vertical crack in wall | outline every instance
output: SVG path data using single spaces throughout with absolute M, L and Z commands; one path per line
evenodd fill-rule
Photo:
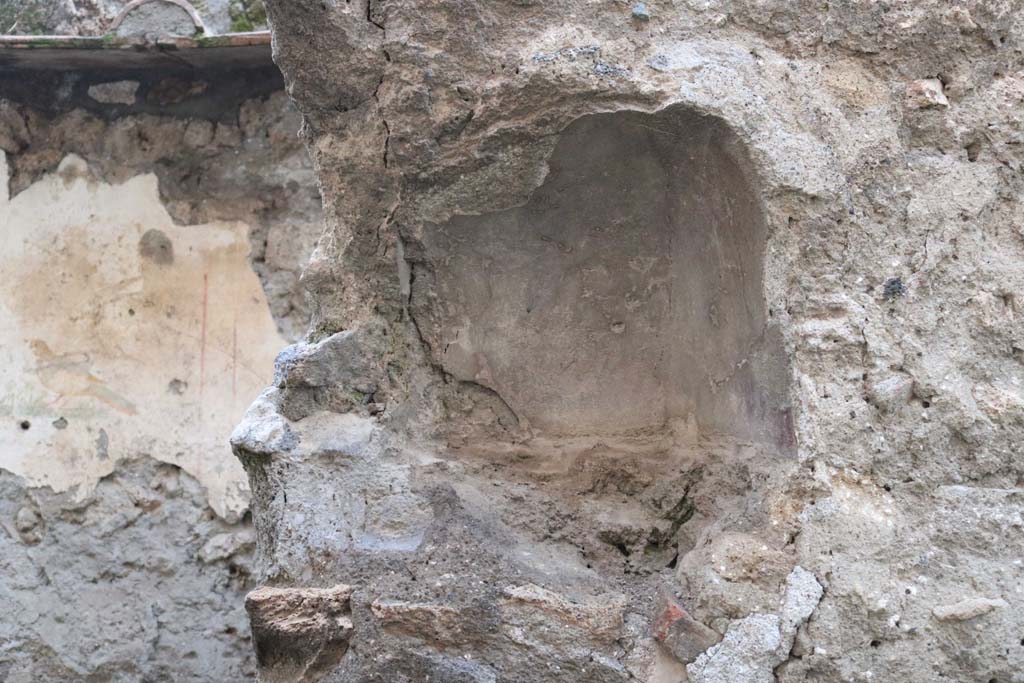
M 300 449 L 267 452 L 288 502 L 272 548 L 279 583 L 352 584 L 353 643 L 333 678 L 350 679 L 580 682 L 681 680 L 702 654 L 722 645 L 690 680 L 847 681 L 867 674 L 923 683 L 942 677 L 1003 681 L 1021 671 L 1019 599 L 1006 589 L 1022 545 L 1003 533 L 1021 475 L 1017 328 L 1004 296 L 1020 289 L 1020 179 L 1006 171 L 1022 163 L 1016 109 L 1020 84 L 1014 16 L 977 2 L 968 8 L 921 2 L 909 11 L 808 3 L 654 4 L 535 3 L 296 3 L 272 0 L 278 57 L 304 110 L 339 245 L 312 277 L 325 330 L 347 330 L 321 340 L 335 360 L 265 395 L 287 413 L 300 394 L 345 395 L 370 358 L 396 368 L 387 410 L 372 412 L 347 398 L 317 412 L 290 413 Z M 635 109 L 637 119 L 676 104 L 691 111 L 697 131 L 725 121 L 756 163 L 761 186 L 749 187 L 718 164 L 680 163 L 689 178 L 711 171 L 704 188 L 666 181 L 650 169 L 687 134 L 659 124 L 655 143 L 623 147 L 618 164 L 585 161 L 603 146 L 582 144 L 541 184 L 553 137 L 592 114 Z M 803 625 L 797 645 L 786 647 L 779 596 L 798 566 L 829 583 L 829 604 Z M 715 186 L 728 186 L 749 204 L 764 202 L 765 238 L 715 251 L 708 223 L 754 225 L 725 203 Z M 497 413 L 472 386 L 446 382 L 444 373 L 496 390 L 536 430 L 533 440 L 513 443 L 494 428 Z M 384 220 L 401 185 L 401 206 L 387 222 L 400 232 L 404 277 L 396 277 Z M 637 334 L 642 314 L 660 307 L 674 314 L 648 334 Z M 576 194 L 590 168 L 623 181 Z M 693 516 L 675 526 L 680 491 L 693 502 Z M 661 640 L 650 630 L 661 607 L 673 625 Z M 650 226 L 686 222 L 674 242 Z M 649 210 L 667 197 L 690 202 L 672 212 Z M 617 250 L 598 247 L 625 233 L 637 237 Z M 764 288 L 775 311 L 761 321 Z M 411 319 L 393 335 L 403 305 Z M 753 362 L 746 341 L 766 347 Z M 663 248 L 643 254 L 648 234 Z M 379 54 L 386 14 L 388 54 Z M 250 434 L 269 420 L 253 413 Z M 661 329 L 675 344 L 653 344 Z M 370 332 L 383 324 L 388 342 Z

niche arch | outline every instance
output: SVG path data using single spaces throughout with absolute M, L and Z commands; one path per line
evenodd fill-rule
M 723 121 L 677 105 L 652 114 L 632 111 L 586 115 L 562 130 L 550 159 L 548 176 L 524 205 L 484 215 L 460 216 L 426 229 L 423 244 L 435 294 L 428 303 L 414 285 L 412 310 L 431 308 L 429 315 L 416 316 L 435 362 L 455 378 L 492 389 L 537 434 L 554 437 L 647 435 L 692 417 L 702 430 L 790 448 L 793 434 L 788 399 L 788 361 L 780 333 L 767 311 L 763 287 L 767 229 L 756 176 L 743 144 Z

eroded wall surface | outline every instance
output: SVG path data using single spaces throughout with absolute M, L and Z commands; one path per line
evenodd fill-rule
M 303 131 L 324 193 L 327 228 L 305 276 L 317 301 L 311 333 L 280 356 L 274 383 L 254 404 L 232 438 L 250 478 L 262 576 L 275 587 L 249 600 L 262 671 L 272 680 L 298 680 L 296 666 L 325 681 L 852 681 L 1019 680 L 1021 668 L 1021 441 L 1024 417 L 1019 299 L 1024 279 L 1022 148 L 1024 7 L 1018 2 L 587 2 L 374 0 L 332 3 L 268 2 L 277 62 L 304 117 Z M 663 193 L 701 184 L 701 163 L 657 169 L 658 154 L 685 161 L 695 142 L 664 118 L 670 110 L 730 133 L 747 182 L 719 171 L 673 215 Z M 742 396 L 770 386 L 763 408 L 781 439 L 723 429 L 731 403 L 732 377 Z M 603 115 L 659 126 L 657 151 L 596 135 L 591 146 L 577 136 Z M 659 382 L 656 331 L 684 344 L 676 372 L 727 380 L 675 393 Z M 735 345 L 740 302 L 766 344 Z M 671 239 L 720 256 L 684 258 L 665 268 Z M 750 291 L 713 311 L 706 293 Z M 661 306 L 678 325 L 669 332 L 652 311 Z M 678 413 L 663 421 L 664 391 Z M 611 148 L 622 162 L 593 158 Z
M 0 506 L 3 576 L 0 587 L 0 681 L 246 680 L 255 677 L 255 664 L 241 600 L 252 585 L 254 536 L 248 509 L 248 484 L 227 439 L 253 396 L 272 379 L 274 355 L 307 326 L 308 305 L 297 279 L 321 228 L 319 197 L 308 157 L 295 135 L 300 121 L 281 89 L 279 74 L 265 66 L 230 77 L 199 72 L 41 72 L 3 75 L 0 105 L 0 290 L 0 388 Z

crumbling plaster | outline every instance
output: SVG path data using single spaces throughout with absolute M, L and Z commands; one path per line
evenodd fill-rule
M 82 495 L 123 458 L 144 454 L 180 465 L 209 488 L 210 502 L 219 513 L 237 520 L 248 506 L 246 482 L 224 442 L 252 394 L 272 376 L 272 359 L 281 345 L 304 330 L 309 311 L 297 276 L 319 230 L 319 200 L 308 162 L 294 137 L 298 121 L 282 92 L 234 102 L 235 111 L 219 109 L 215 85 L 199 76 L 149 76 L 137 85 L 130 104 L 94 101 L 96 72 L 85 72 L 68 92 L 37 92 L 31 107 L 18 100 L 0 102 L 0 142 L 5 149 L 5 188 L 9 197 L 2 209 L 9 257 L 4 262 L 9 363 L 5 363 L 7 431 L 1 451 L 5 468 L 60 491 L 81 487 Z M 186 108 L 176 116 L 135 113 L 155 105 Z M 22 88 L 11 88 L 10 96 L 26 96 Z
M 0 467 L 59 492 L 81 488 L 83 494 L 114 469 L 118 461 L 141 452 L 182 467 L 206 487 L 214 510 L 236 521 L 248 507 L 248 493 L 239 464 L 229 457 L 223 442 L 251 394 L 269 379 L 276 350 L 282 343 L 259 281 L 248 262 L 248 226 L 236 222 L 177 227 L 161 204 L 155 176 L 138 176 L 115 186 L 95 180 L 82 159 L 68 155 L 56 170 L 0 206 L 5 258 L 0 269 L 4 289 L 2 305 L 4 413 L 7 423 L 0 446 Z

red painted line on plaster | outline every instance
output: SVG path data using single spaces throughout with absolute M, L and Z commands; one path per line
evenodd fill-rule
M 202 306 L 201 329 L 200 368 L 200 390 L 199 388 L 200 399 L 202 397 L 205 381 L 205 366 L 206 344 L 207 320 L 208 298 L 208 274 L 204 273 L 203 280 L 203 295 Z

